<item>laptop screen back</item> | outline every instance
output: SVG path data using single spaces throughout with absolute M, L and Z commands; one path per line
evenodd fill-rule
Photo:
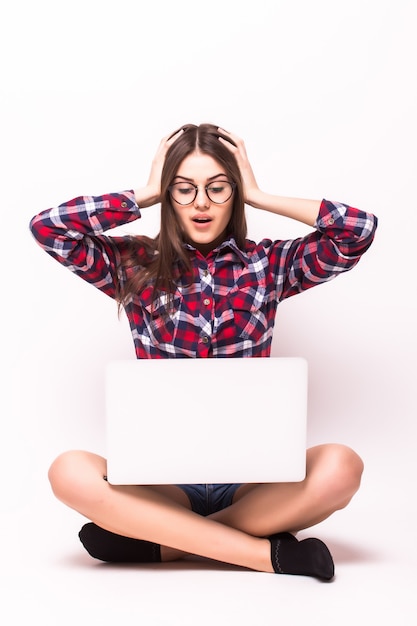
M 106 374 L 106 429 L 108 468 L 108 481 L 113 484 L 153 484 L 290 482 L 303 480 L 305 475 L 307 395 L 307 363 L 303 358 L 263 358 L 126 360 L 109 363 Z

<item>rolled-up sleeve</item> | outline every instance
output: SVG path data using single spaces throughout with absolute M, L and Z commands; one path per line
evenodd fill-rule
M 324 199 L 321 203 L 319 213 L 315 224 L 316 230 L 305 237 L 290 241 L 280 242 L 275 242 L 270 253 L 271 266 L 275 274 L 278 300 L 282 300 L 321 283 L 331 280 L 340 274 L 353 268 L 372 244 L 377 226 L 377 219 L 375 215 L 365 212 L 342 203 L 329 201 Z
M 38 244 L 50 255 L 73 272 L 114 298 L 115 291 L 115 268 L 119 267 L 118 251 L 115 243 L 117 238 L 110 238 L 103 233 L 107 231 L 140 218 L 140 209 L 136 203 L 133 191 L 126 191 L 121 193 L 108 194 L 100 196 L 80 196 L 58 206 L 44 211 L 33 217 L 30 223 L 30 229 Z

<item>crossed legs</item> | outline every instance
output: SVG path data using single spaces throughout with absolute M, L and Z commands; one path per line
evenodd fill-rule
M 232 505 L 207 517 L 203 517 L 191 511 L 188 498 L 180 488 L 173 486 L 113 486 L 102 479 L 106 472 L 106 460 L 92 453 L 77 451 L 66 452 L 57 458 L 52 465 L 49 474 L 51 485 L 56 496 L 67 505 L 76 510 L 100 527 L 116 534 L 161 545 L 161 560 L 181 559 L 185 554 L 192 554 L 264 572 L 274 572 L 271 560 L 271 544 L 268 537 L 277 533 L 294 532 L 311 526 L 325 519 L 335 511 L 346 506 L 359 487 L 363 467 L 361 459 L 349 448 L 336 444 L 325 444 L 307 450 L 307 473 L 304 481 L 297 483 L 243 485 L 237 491 Z

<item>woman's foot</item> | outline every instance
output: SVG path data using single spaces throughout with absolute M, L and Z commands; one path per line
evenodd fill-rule
M 305 539 L 299 542 L 294 536 L 289 533 L 279 533 L 268 537 L 271 544 L 271 558 L 274 571 L 281 574 L 289 574 L 311 576 L 319 578 L 323 580 L 331 580 L 334 576 L 334 565 L 332 557 L 327 547 L 321 540 L 313 538 Z
M 106 530 L 91 522 L 84 525 L 79 532 L 79 537 L 83 545 L 89 554 L 93 557 L 106 562 L 131 563 L 142 563 L 161 562 L 160 545 L 151 542 L 125 537 Z

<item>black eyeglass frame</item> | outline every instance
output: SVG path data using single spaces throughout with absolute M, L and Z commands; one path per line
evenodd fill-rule
M 237 186 L 235 182 L 225 181 L 213 181 L 204 187 L 205 193 L 209 200 L 215 204 L 219 204 L 220 205 L 226 203 L 232 196 L 236 187 Z M 221 202 L 216 201 L 211 198 L 208 192 L 209 187 L 216 184 L 216 182 L 229 184 L 231 187 L 231 192 L 227 199 L 226 199 Z M 179 182 L 173 184 L 168 187 L 168 190 L 173 200 L 182 206 L 187 206 L 193 203 L 197 197 L 198 191 L 199 186 L 195 185 L 194 183 L 188 182 L 186 183 L 195 188 L 195 193 L 193 198 L 191 201 L 184 203 L 180 202 L 174 198 L 173 199 L 172 188 L 177 185 L 184 184 L 184 183 Z

